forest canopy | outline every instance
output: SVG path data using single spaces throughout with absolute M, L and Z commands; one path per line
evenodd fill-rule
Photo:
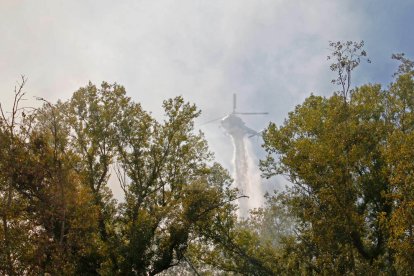
M 36 109 L 21 108 L 26 82 L 24 77 L 15 89 L 13 106 L 10 112 L 0 107 L 0 275 L 300 275 L 375 274 L 408 275 L 414 268 L 414 63 L 400 53 L 392 57 L 401 63 L 387 88 L 375 83 L 353 88 L 351 78 L 360 63 L 368 60 L 363 42 L 332 42 L 331 69 L 338 75 L 332 82 L 339 87 L 330 97 L 311 95 L 291 112 L 280 127 L 271 122 L 263 135 L 263 146 L 268 156 L 259 163 L 264 177 L 284 176 L 292 183 L 286 190 L 267 194 L 264 208 L 253 210 L 247 220 L 236 219 L 237 199 L 243 195 L 232 187 L 232 179 L 224 168 L 215 162 L 203 134 L 194 130 L 194 120 L 201 112 L 181 96 L 163 101 L 164 119 L 160 122 L 130 98 L 122 85 L 103 82 L 100 86 L 90 83 L 76 91 L 69 100 L 53 103 L 41 98 L 42 106 Z M 111 174 L 122 189 L 125 201 L 119 203 L 114 199 L 108 183 Z

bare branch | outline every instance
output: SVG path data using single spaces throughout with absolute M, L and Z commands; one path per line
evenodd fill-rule
M 371 63 L 370 59 L 367 58 L 367 54 L 364 49 L 363 51 L 364 41 L 358 42 L 349 41 L 343 42 L 339 41 L 335 42 L 330 41 L 329 45 L 332 52 L 333 53 L 326 58 L 329 60 L 333 59 L 335 61 L 330 66 L 330 70 L 338 72 L 338 78 L 331 80 L 332 83 L 340 86 L 342 90 L 341 94 L 346 102 L 351 91 L 351 74 L 354 69 L 360 64 L 362 60 L 366 60 L 369 63 Z
M 124 192 L 125 195 L 127 195 L 127 180 L 126 173 L 124 169 L 122 169 L 121 165 L 118 163 L 117 163 L 113 165 L 116 176 L 120 184 L 121 188 Z

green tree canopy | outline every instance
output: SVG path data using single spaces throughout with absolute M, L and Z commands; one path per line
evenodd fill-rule
M 226 171 L 218 164 L 214 163 L 202 133 L 195 133 L 193 120 L 201 113 L 196 108 L 179 97 L 164 101 L 165 121 L 159 122 L 130 99 L 121 85 L 104 83 L 99 88 L 91 83 L 75 92 L 70 100 L 53 104 L 43 99 L 43 106 L 31 112 L 20 108 L 19 103 L 24 95 L 24 81 L 15 93 L 15 103 L 10 117 L 4 115 L 0 119 L 0 212 L 2 223 L 0 230 L 0 273 L 8 275 L 34 274 L 93 275 L 155 275 L 190 259 L 194 254 L 186 258 L 189 246 L 195 243 L 215 242 L 202 231 L 203 226 L 225 217 L 229 220 L 235 220 L 233 202 L 238 194 L 230 188 L 231 180 Z M 108 183 L 112 171 L 117 175 L 118 183 L 124 191 L 125 201 L 119 204 L 113 199 Z
M 342 90 L 329 97 L 324 97 L 311 95 L 291 112 L 282 126 L 270 124 L 264 135 L 264 147 L 269 154 L 261 164 L 264 175 L 268 177 L 281 173 L 293 184 L 284 195 L 283 202 L 289 207 L 291 214 L 296 218 L 295 253 L 308 273 L 335 274 L 398 273 L 405 274 L 413 270 L 413 222 L 412 209 L 414 185 L 412 181 L 413 151 L 411 144 L 413 132 L 413 114 L 414 85 L 412 64 L 403 60 L 404 66 L 400 68 L 395 80 L 386 90 L 379 85 L 369 84 L 353 89 L 349 89 L 341 74 L 336 81 Z M 340 67 L 351 63 L 335 64 Z

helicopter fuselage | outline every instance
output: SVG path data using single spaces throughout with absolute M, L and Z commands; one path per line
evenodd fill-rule
M 222 127 L 226 130 L 226 132 L 232 136 L 241 137 L 248 134 L 253 135 L 257 135 L 258 133 L 254 130 L 246 126 L 242 119 L 234 114 L 230 114 L 222 119 L 221 122 Z

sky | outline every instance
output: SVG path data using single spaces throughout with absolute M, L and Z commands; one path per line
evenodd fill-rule
M 202 124 L 208 121 L 232 112 L 232 94 L 237 93 L 239 111 L 268 111 L 268 116 L 252 116 L 243 118 L 249 127 L 261 130 L 271 121 L 281 124 L 289 112 L 311 94 L 329 96 L 336 88 L 329 82 L 335 75 L 329 71 L 329 41 L 363 40 L 372 64 L 363 64 L 354 72 L 354 84 L 377 83 L 388 85 L 397 66 L 390 58 L 392 53 L 403 52 L 414 59 L 412 18 L 414 1 L 408 0 L 353 0 L 343 1 L 321 0 L 164 0 L 126 0 L 120 1 L 62 0 L 0 0 L 0 101 L 5 107 L 10 106 L 14 86 L 20 75 L 27 76 L 27 105 L 38 105 L 33 96 L 43 97 L 52 102 L 69 99 L 74 91 L 91 81 L 96 84 L 106 81 L 123 85 L 127 89 L 127 94 L 158 118 L 162 118 L 163 112 L 161 106 L 163 100 L 180 95 L 200 108 L 202 113 L 195 126 L 204 132 L 217 161 L 231 170 L 232 148 L 230 140 L 218 123 Z M 259 159 L 264 154 L 260 147 L 260 138 L 252 141 Z

